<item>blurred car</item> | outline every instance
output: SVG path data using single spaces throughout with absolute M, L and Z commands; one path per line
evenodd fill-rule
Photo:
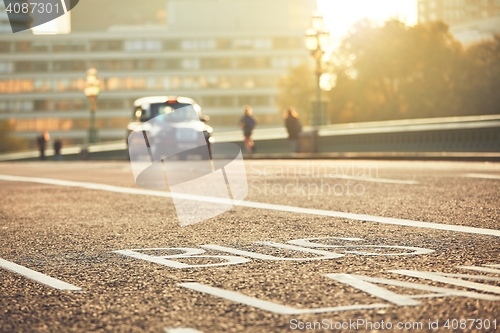
M 148 144 L 156 155 L 166 156 L 175 155 L 181 159 L 186 159 L 191 153 L 196 154 L 199 150 L 194 149 L 206 145 L 211 158 L 211 144 L 213 141 L 212 135 L 213 129 L 206 124 L 210 117 L 201 115 L 201 107 L 193 100 L 187 97 L 167 96 L 152 96 L 137 99 L 134 103 L 134 108 L 132 116 L 132 120 L 127 127 L 127 139 L 133 130 L 142 125 L 142 130 L 148 132 Z M 210 158 L 203 154 L 197 154 L 203 158 Z

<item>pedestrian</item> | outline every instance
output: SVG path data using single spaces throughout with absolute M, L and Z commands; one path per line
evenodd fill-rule
M 244 142 L 247 153 L 254 153 L 255 151 L 254 142 L 251 137 L 253 130 L 257 123 L 256 119 L 253 115 L 253 111 L 250 105 L 246 105 L 244 108 L 244 115 L 240 119 L 238 123 L 239 127 L 243 130 L 244 138 Z
M 284 121 L 288 134 L 288 138 L 290 142 L 291 148 L 292 153 L 298 153 L 300 150 L 300 137 L 302 130 L 302 125 L 299 119 L 299 115 L 298 114 L 293 107 L 289 107 L 284 114 Z
M 40 160 L 44 161 L 45 159 L 45 151 L 47 144 L 47 143 L 50 139 L 50 136 L 48 132 L 47 131 L 43 131 L 41 135 L 37 137 L 36 141 L 40 154 Z
M 61 138 L 56 138 L 54 141 L 53 146 L 55 158 L 57 161 L 61 161 L 62 159 L 61 151 L 62 147 L 62 142 Z

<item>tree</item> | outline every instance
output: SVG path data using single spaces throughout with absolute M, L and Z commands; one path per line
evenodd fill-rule
M 376 26 L 367 19 L 355 24 L 351 32 L 343 41 L 329 63 L 329 71 L 337 77 L 336 85 L 329 93 L 330 116 L 332 123 L 345 122 L 427 117 L 460 114 L 463 106 L 457 93 L 457 87 L 462 85 L 463 77 L 461 67 L 466 61 L 461 44 L 453 39 L 444 23 L 438 22 L 410 27 L 397 20 L 389 20 L 382 26 Z
M 306 65 L 303 65 L 290 69 L 289 74 L 278 82 L 279 92 L 277 98 L 277 105 L 280 111 L 283 111 L 290 106 L 294 107 L 301 116 L 303 124 L 307 124 L 311 122 L 309 121 L 311 113 L 312 103 L 315 92 L 315 77 L 313 71 Z
M 463 84 L 460 88 L 459 93 L 465 106 L 464 114 L 496 114 L 500 113 L 500 35 L 496 35 L 492 41 L 486 41 L 473 45 L 466 50 L 467 71 L 464 75 Z
M 28 144 L 26 141 L 19 138 L 12 137 L 10 134 L 14 131 L 13 123 L 8 120 L 3 120 L 5 121 L 0 121 L 0 152 L 16 151 L 28 148 Z

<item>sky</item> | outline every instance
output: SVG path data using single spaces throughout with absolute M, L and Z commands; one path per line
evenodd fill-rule
M 417 22 L 417 0 L 317 0 L 319 11 L 325 16 L 325 24 L 329 30 L 333 39 L 338 40 L 346 35 L 351 26 L 356 22 L 364 18 L 367 18 L 379 22 L 383 22 L 390 18 L 397 17 L 409 25 L 415 25 Z

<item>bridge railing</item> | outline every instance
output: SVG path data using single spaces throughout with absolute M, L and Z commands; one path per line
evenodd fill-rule
M 302 152 L 309 153 L 315 153 L 398 152 L 500 152 L 500 115 L 486 115 L 482 116 L 453 117 L 397 120 L 330 125 L 322 126 L 316 129 L 305 127 L 301 140 Z M 253 136 L 256 143 L 257 154 L 281 154 L 290 152 L 290 148 L 285 127 L 256 129 Z M 125 137 L 122 141 L 97 144 L 87 147 L 87 158 L 94 160 L 127 159 Z M 232 142 L 237 144 L 243 149 L 243 137 L 241 131 L 215 132 L 214 137 L 216 142 Z M 38 151 L 28 151 L 5 154 L 0 154 L 0 161 L 29 160 L 37 160 Z M 82 158 L 82 146 L 63 148 L 62 152 L 65 160 L 74 160 Z M 53 154 L 53 150 L 49 149 L 45 153 L 49 157 Z

